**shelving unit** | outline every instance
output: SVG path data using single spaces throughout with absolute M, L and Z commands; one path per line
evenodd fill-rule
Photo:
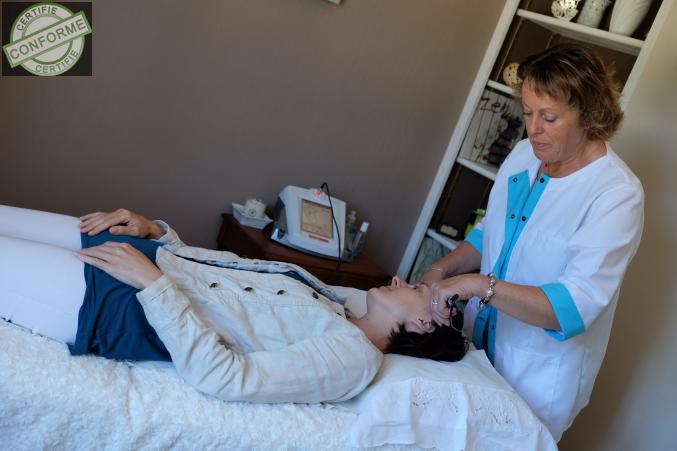
M 443 246 L 450 251 L 454 249 L 458 246 L 459 242 L 451 239 L 439 233 L 433 229 L 428 228 L 426 233 L 426 237 L 427 236 L 433 239 L 438 242 Z
M 487 82 L 487 86 L 496 90 L 512 96 L 513 96 L 517 95 L 514 89 L 506 85 L 493 80 L 488 80 Z
M 522 17 L 547 29 L 553 32 L 572 39 L 583 42 L 596 45 L 636 56 L 638 55 L 645 41 L 616 34 L 610 32 L 563 20 L 522 9 L 518 9 L 515 15 Z
M 417 257 L 422 242 L 426 237 L 435 241 L 448 250 L 454 249 L 459 243 L 440 233 L 434 223 L 446 215 L 444 201 L 449 198 L 448 189 L 458 189 L 457 184 L 447 182 L 454 167 L 465 168 L 491 181 L 496 179 L 497 167 L 476 160 L 477 152 L 461 154 L 461 150 L 478 141 L 470 132 L 483 130 L 476 127 L 472 118 L 486 100 L 487 93 L 499 93 L 503 96 L 515 97 L 516 93 L 512 88 L 498 81 L 508 54 L 521 43 L 533 48 L 533 40 L 525 39 L 526 43 L 520 41 L 520 29 L 527 24 L 549 35 L 543 38 L 542 50 L 548 47 L 554 42 L 563 38 L 594 46 L 605 51 L 619 52 L 632 63 L 622 88 L 621 106 L 626 109 L 656 38 L 674 0 L 655 0 L 654 16 L 648 17 L 648 31 L 644 40 L 615 34 L 608 31 L 562 20 L 536 11 L 548 11 L 551 0 L 507 0 L 451 138 L 398 270 L 398 275 L 405 278 L 412 272 L 414 261 L 426 261 Z M 459 211 L 459 216 L 468 213 Z
M 498 168 L 491 165 L 473 161 L 460 157 L 455 161 L 459 164 L 493 181 L 495 179 Z

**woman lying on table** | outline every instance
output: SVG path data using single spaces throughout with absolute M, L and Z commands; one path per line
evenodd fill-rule
M 185 246 L 167 225 L 125 210 L 91 214 L 79 218 L 0 205 L 0 317 L 67 344 L 73 355 L 92 353 L 112 359 L 171 361 L 180 375 L 198 390 L 229 401 L 274 402 L 313 402 L 347 400 L 367 387 L 379 368 L 383 352 L 394 352 L 442 360 L 458 360 L 465 354 L 466 340 L 451 328 L 435 326 L 431 320 L 431 290 L 424 285 L 412 286 L 395 277 L 391 285 L 367 291 L 367 312 L 362 318 L 350 318 L 336 294 L 302 269 L 292 264 L 242 259 L 231 253 Z

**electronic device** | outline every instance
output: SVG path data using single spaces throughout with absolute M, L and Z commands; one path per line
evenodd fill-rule
M 279 195 L 274 210 L 274 224 L 271 239 L 295 249 L 316 255 L 337 259 L 344 254 L 345 242 L 345 230 L 346 208 L 345 202 L 330 196 L 320 189 L 314 188 L 302 188 L 290 185 L 284 188 Z

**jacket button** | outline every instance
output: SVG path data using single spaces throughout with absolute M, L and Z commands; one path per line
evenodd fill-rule
M 526 221 L 527 218 L 524 216 L 522 216 L 521 219 L 522 221 Z
M 510 218 L 513 219 L 515 218 L 515 214 L 511 214 Z
M 312 293 L 313 298 L 318 299 L 319 299 L 319 298 L 318 294 L 314 291 Z
M 285 290 L 278 290 L 277 293 L 277 295 L 283 295 L 285 292 Z
M 543 177 L 541 177 L 539 181 L 541 182 L 539 183 L 544 183 L 544 181 L 545 181 Z
M 514 177 L 513 180 L 513 182 L 517 182 L 518 181 L 517 177 Z
M 216 288 L 218 287 L 218 283 L 214 282 L 210 284 L 209 287 L 212 288 Z
M 251 287 L 246 287 L 245 286 L 244 291 L 250 292 L 253 291 L 253 288 Z

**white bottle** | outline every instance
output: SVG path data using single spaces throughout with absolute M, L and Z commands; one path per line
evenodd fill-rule
M 353 256 L 357 256 L 364 244 L 367 230 L 368 230 L 369 224 L 368 222 L 362 222 L 360 229 L 355 236 L 351 247 Z
M 357 214 L 355 210 L 351 210 L 348 215 L 346 220 L 344 237 L 345 241 L 345 248 L 348 253 L 352 252 L 353 241 L 357 233 L 356 224 Z

